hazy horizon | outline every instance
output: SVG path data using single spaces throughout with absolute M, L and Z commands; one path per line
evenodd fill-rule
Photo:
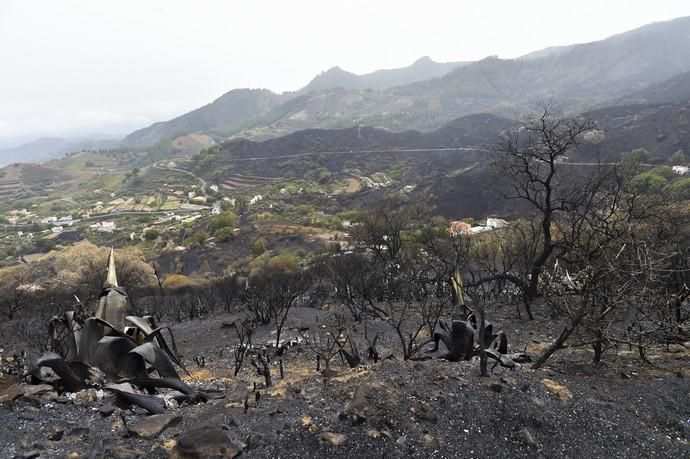
M 484 2 L 480 5 L 464 1 L 401 2 L 385 1 L 375 3 L 356 1 L 333 8 L 324 2 L 297 1 L 287 2 L 257 1 L 250 4 L 210 1 L 197 2 L 165 1 L 135 2 L 25 1 L 5 0 L 0 3 L 0 58 L 5 65 L 0 79 L 0 149 L 45 136 L 74 137 L 93 135 L 121 135 L 158 121 L 164 121 L 208 103 L 233 88 L 266 88 L 276 92 L 293 91 L 307 84 L 317 74 L 336 65 L 357 75 L 380 69 L 406 66 L 425 55 L 438 62 L 478 60 L 490 55 L 511 59 L 547 47 L 595 41 L 651 23 L 690 15 L 690 2 L 661 1 L 650 4 L 632 1 L 616 1 L 603 4 L 587 1 L 566 5 L 542 0 L 522 3 Z

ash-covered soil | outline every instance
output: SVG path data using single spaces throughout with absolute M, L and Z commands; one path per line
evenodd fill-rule
M 248 362 L 235 379 L 231 347 L 236 341 L 233 329 L 221 325 L 234 319 L 229 314 L 173 326 L 175 334 L 191 375 L 184 380 L 206 390 L 220 390 L 226 397 L 200 404 L 168 408 L 170 426 L 151 438 L 142 438 L 131 432 L 155 431 L 159 421 L 137 408 L 108 408 L 112 401 L 108 395 L 91 390 L 68 396 L 49 392 L 25 396 L 0 404 L 0 457 L 196 457 L 223 456 L 300 458 L 346 457 L 690 457 L 690 368 L 687 349 L 677 345 L 652 356 L 659 366 L 643 366 L 627 348 L 605 355 L 606 364 L 591 366 L 586 350 L 557 353 L 545 368 L 533 372 L 526 364 L 515 370 L 496 367 L 489 378 L 480 378 L 477 361 L 452 363 L 441 360 L 405 361 L 388 359 L 351 370 L 336 356 L 327 372 L 315 372 L 315 354 L 304 344 L 289 349 L 285 358 L 285 380 L 280 380 L 276 361 L 273 369 L 274 387 L 264 388 L 263 379 Z M 536 352 L 548 343 L 550 331 L 558 329 L 546 319 L 529 322 L 512 320 L 512 311 L 505 311 L 502 322 L 514 350 Z M 288 327 L 314 330 L 328 318 L 326 311 L 296 310 Z M 380 348 L 382 357 L 396 351 L 397 339 L 381 324 L 369 324 L 385 334 Z M 255 343 L 272 339 L 270 325 L 257 331 Z M 6 375 L 0 383 L 0 394 L 7 391 L 13 382 Z M 205 367 L 194 362 L 194 357 L 204 357 Z

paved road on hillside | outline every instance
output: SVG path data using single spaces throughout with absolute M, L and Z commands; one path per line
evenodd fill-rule
M 457 148 L 433 148 L 411 149 L 372 150 L 357 150 L 335 151 L 329 151 L 309 152 L 290 154 L 261 157 L 218 159 L 214 162 L 224 162 L 257 161 L 266 160 L 285 159 L 310 156 L 323 155 L 359 154 L 390 153 L 403 153 L 426 152 L 463 151 L 470 151 L 489 152 L 489 150 L 472 147 L 459 147 Z
M 450 147 L 446 148 L 429 148 L 407 149 L 373 150 L 353 150 L 331 151 L 307 152 L 281 155 L 257 157 L 218 159 L 214 162 L 224 163 L 233 162 L 259 161 L 266 160 L 284 159 L 322 155 L 362 154 L 391 153 L 402 153 L 445 152 L 478 152 L 491 153 L 492 151 L 484 148 L 472 147 Z M 558 164 L 573 166 L 613 166 L 619 163 L 576 162 L 563 162 Z M 191 175 L 201 181 L 204 180 L 191 172 L 176 168 L 167 168 L 173 170 Z M 658 165 L 644 163 L 639 166 L 646 167 L 658 167 Z

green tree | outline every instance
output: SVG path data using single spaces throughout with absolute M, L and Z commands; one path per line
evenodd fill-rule
M 653 194 L 660 193 L 668 183 L 667 179 L 652 171 L 651 171 L 636 175 L 630 182 L 629 186 L 631 191 L 646 194 Z
M 216 231 L 215 234 L 216 240 L 219 242 L 226 242 L 234 239 L 235 235 L 234 228 L 230 227 L 225 227 Z
M 198 246 L 202 246 L 208 238 L 209 234 L 203 231 L 199 231 L 194 233 L 190 236 L 184 241 L 185 246 L 190 247 Z
M 265 253 L 268 248 L 268 241 L 264 238 L 261 237 L 256 239 L 251 243 L 250 247 L 253 254 L 257 257 Z
M 162 284 L 163 288 L 175 289 L 187 286 L 191 283 L 188 277 L 180 274 L 169 274 L 166 278 Z
M 299 259 L 294 255 L 288 253 L 285 253 L 272 257 L 267 261 L 265 267 L 264 265 L 264 270 L 270 272 L 278 272 L 289 273 L 297 271 L 299 264 Z
M 154 228 L 151 228 L 144 231 L 144 238 L 149 241 L 153 241 L 157 239 L 160 235 L 160 231 Z
M 234 228 L 237 223 L 237 217 L 235 213 L 231 211 L 225 211 L 213 217 L 210 222 L 208 227 L 208 231 L 212 234 L 217 235 L 216 233 L 220 230 L 226 228 Z
M 678 150 L 670 157 L 668 161 L 670 165 L 686 165 L 687 161 L 685 156 L 683 150 Z
M 667 190 L 669 194 L 673 199 L 680 200 L 690 200 L 690 178 L 684 178 L 668 186 Z

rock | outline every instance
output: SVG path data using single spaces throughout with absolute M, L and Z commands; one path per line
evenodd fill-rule
M 80 454 L 74 451 L 70 451 L 72 452 L 68 452 L 65 456 L 65 459 L 80 459 Z
M 96 390 L 92 389 L 86 389 L 75 393 L 73 403 L 78 406 L 85 406 L 90 405 L 97 401 L 98 397 L 97 396 Z
M 306 415 L 301 418 L 301 425 L 306 428 L 312 431 L 315 426 L 313 420 L 310 416 Z
M 567 387 L 557 382 L 550 379 L 544 378 L 541 382 L 548 390 L 562 400 L 571 400 L 573 397 L 573 395 Z
M 100 415 L 104 417 L 108 417 L 112 415 L 116 409 L 116 407 L 110 403 L 108 403 L 100 407 L 98 411 Z
M 54 387 L 50 385 L 46 384 L 40 384 L 36 385 L 25 385 L 23 389 L 23 395 L 28 396 L 33 396 L 42 395 L 47 393 L 54 392 Z
M 396 444 L 401 448 L 405 449 L 409 447 L 409 443 L 406 437 L 405 436 L 401 436 L 396 440 Z
M 181 416 L 170 414 L 159 414 L 145 417 L 128 427 L 128 432 L 138 437 L 147 439 L 154 438 L 161 434 L 164 430 L 177 424 L 183 420 Z
M 40 452 L 36 450 L 34 450 L 25 452 L 20 456 L 19 457 L 23 459 L 31 459 L 36 458 L 40 456 Z
M 0 394 L 0 404 L 5 402 L 14 400 L 25 394 L 24 393 L 24 389 L 25 385 L 19 384 L 14 384 L 4 389 Z
M 61 440 L 64 434 L 64 430 L 56 428 L 57 427 L 50 427 L 49 429 L 44 432 L 44 436 L 49 440 L 53 441 L 57 441 Z
M 33 444 L 33 448 L 37 450 L 45 450 L 54 447 L 54 443 L 50 441 L 38 441 Z
M 65 437 L 65 440 L 69 440 L 71 442 L 77 442 L 86 440 L 90 432 L 89 428 L 81 427 L 77 427 L 68 432 Z
M 177 441 L 173 439 L 169 439 L 164 441 L 161 445 L 161 447 L 167 454 L 169 456 L 171 455 L 177 443 Z
M 522 441 L 530 446 L 538 446 L 531 432 L 526 428 L 522 428 L 522 429 L 518 431 L 515 435 L 517 439 Z
M 326 431 L 320 434 L 319 439 L 323 442 L 331 444 L 336 446 L 344 444 L 348 438 L 343 434 L 335 433 Z
M 435 437 L 427 433 L 422 438 L 425 444 L 429 445 L 435 449 L 440 449 L 440 444 L 439 440 Z
M 244 447 L 244 445 L 233 443 L 223 430 L 209 425 L 203 425 L 188 430 L 181 435 L 178 440 L 172 451 L 171 459 L 185 459 L 211 457 L 218 458 L 234 458 L 241 454 Z
M 131 445 L 127 444 L 117 443 L 119 444 L 109 445 L 103 448 L 101 454 L 94 456 L 88 456 L 91 457 L 115 458 L 120 459 L 136 459 L 144 457 L 147 457 L 142 450 L 136 448 Z
M 374 384 L 366 382 L 359 385 L 355 390 L 353 397 L 344 407 L 338 416 L 342 419 L 348 419 L 354 425 L 363 423 L 366 419 L 375 418 L 379 413 L 379 408 L 376 403 L 376 400 L 394 400 L 396 396 L 391 388 L 382 384 Z
M 503 391 L 504 387 L 502 384 L 495 382 L 493 382 L 488 385 L 489 389 L 493 391 L 494 392 L 499 393 Z
M 46 392 L 41 395 L 41 399 L 45 402 L 57 402 L 60 398 L 57 392 L 58 391 L 53 390 L 52 391 Z
M 517 385 L 517 381 L 515 378 L 507 376 L 505 376 L 500 378 L 501 382 L 502 382 L 507 385 L 512 387 L 516 387 Z
M 381 437 L 382 433 L 377 430 L 373 429 L 371 429 L 367 431 L 367 435 L 371 438 L 373 439 L 377 439 Z
M 29 404 L 34 407 L 38 409 L 42 407 L 44 403 L 40 397 L 33 396 L 29 395 L 22 395 L 18 400 Z

